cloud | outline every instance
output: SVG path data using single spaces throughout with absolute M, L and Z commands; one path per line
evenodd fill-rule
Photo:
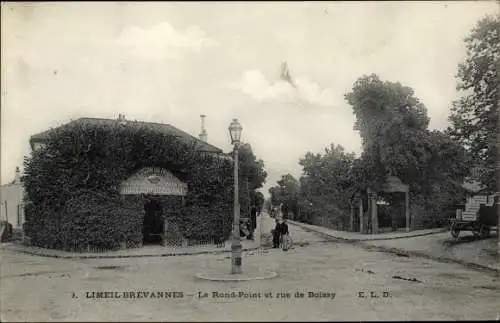
M 142 58 L 148 59 L 179 58 L 186 52 L 197 52 L 204 48 L 213 46 L 219 43 L 215 40 L 208 37 L 202 29 L 197 26 L 190 26 L 183 32 L 175 30 L 168 22 L 162 22 L 150 28 L 142 28 L 134 26 L 126 28 L 120 35 L 117 40 L 119 46 L 128 51 L 131 55 Z
M 231 88 L 239 90 L 259 101 L 264 102 L 291 102 L 300 101 L 315 105 L 327 106 L 331 106 L 335 104 L 335 98 L 331 90 L 325 89 L 321 89 L 317 83 L 311 81 L 306 78 L 300 77 L 294 80 L 296 87 L 287 82 L 282 80 L 272 83 L 265 77 L 261 71 L 257 70 L 250 70 L 244 72 L 240 79 L 230 85 Z

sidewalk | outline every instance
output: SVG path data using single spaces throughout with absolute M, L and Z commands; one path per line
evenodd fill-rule
M 315 225 L 307 224 L 290 220 L 286 220 L 290 223 L 306 230 L 310 230 L 328 235 L 330 237 L 342 240 L 355 241 L 364 241 L 387 240 L 407 238 L 410 237 L 423 236 L 447 231 L 447 229 L 440 228 L 436 229 L 431 229 L 419 230 L 407 232 L 394 232 L 382 233 L 374 235 L 370 234 L 362 234 L 357 232 L 353 232 L 339 231 Z
M 305 230 L 316 232 L 328 237 L 358 244 L 367 249 L 391 253 L 405 257 L 421 257 L 443 262 L 451 262 L 460 264 L 467 267 L 496 273 L 497 275 L 500 271 L 500 263 L 497 255 L 491 255 L 491 241 L 496 242 L 496 238 L 482 240 L 472 243 L 461 243 L 451 247 L 449 244 L 451 238 L 448 231 L 434 229 L 409 232 L 398 232 L 375 235 L 366 235 L 366 237 L 358 233 L 336 231 L 323 227 L 301 223 L 293 221 L 287 221 L 290 223 Z
M 166 247 L 159 245 L 145 246 L 141 248 L 126 249 L 115 251 L 101 252 L 75 253 L 51 249 L 47 249 L 43 248 L 12 243 L 0 243 L 0 249 L 8 250 L 37 256 L 58 258 L 67 259 L 92 259 L 115 258 L 150 257 L 185 256 L 186 255 L 211 254 L 217 254 L 231 252 L 231 239 L 225 242 L 225 247 L 218 247 L 212 244 L 208 245 L 203 245 L 188 247 Z M 255 250 L 260 248 L 261 238 L 260 216 L 257 219 L 257 227 L 254 233 L 254 241 L 243 238 L 241 240 L 243 251 Z M 262 230 L 264 232 L 266 223 L 263 223 Z
M 466 236 L 456 242 L 448 232 L 438 234 L 425 236 L 413 237 L 402 240 L 393 240 L 366 242 L 365 244 L 378 248 L 384 248 L 394 250 L 405 251 L 399 254 L 407 255 L 422 256 L 438 260 L 447 261 L 451 261 L 471 267 L 492 269 L 500 272 L 500 262 L 497 253 L 496 247 L 497 238 L 493 237 L 486 239 L 477 239 L 469 241 L 465 238 L 472 238 L 472 236 Z

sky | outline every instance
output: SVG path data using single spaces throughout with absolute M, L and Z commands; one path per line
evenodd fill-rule
M 250 143 L 257 157 L 264 160 L 269 177 L 263 188 L 264 194 L 286 172 L 298 177 L 302 174 L 298 161 L 307 151 L 320 152 L 332 143 L 344 146 L 346 150 L 359 154 L 361 150 L 360 135 L 353 130 L 354 116 L 344 97 L 358 77 L 373 73 L 388 81 L 398 81 L 413 88 L 428 110 L 431 129 L 446 129 L 451 102 L 457 97 L 455 77 L 458 65 L 465 56 L 464 39 L 480 18 L 498 12 L 498 5 L 493 1 L 357 2 L 112 2 L 91 3 L 85 2 L 2 3 L 1 22 L 1 91 L 1 183 L 5 184 L 13 179 L 15 167 L 22 166 L 24 157 L 30 151 L 29 136 L 81 117 L 117 118 L 122 113 L 127 119 L 168 123 L 196 136 L 200 133 L 200 114 L 205 114 L 209 142 L 227 152 L 231 149 L 228 126 L 234 117 L 243 125 L 243 140 Z M 280 79 L 281 65 L 286 60 L 296 88 Z

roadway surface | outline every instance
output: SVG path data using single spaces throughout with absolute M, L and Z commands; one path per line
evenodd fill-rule
M 374 320 L 491 320 L 500 318 L 500 283 L 498 277 L 453 264 L 424 259 L 403 257 L 364 249 L 356 245 L 326 241 L 318 235 L 290 225 L 290 230 L 297 247 L 286 252 L 278 249 L 245 252 L 243 259 L 243 268 L 277 271 L 280 276 L 270 280 L 239 282 L 216 282 L 197 279 L 194 274 L 209 270 L 229 271 L 229 254 L 180 256 L 156 258 L 90 259 L 76 260 L 38 257 L 1 250 L 0 284 L 1 321 L 245 321 Z M 183 297 L 173 298 L 147 296 L 140 291 L 162 296 L 156 292 L 181 292 Z M 212 297 L 214 292 L 221 294 L 241 291 L 246 298 Z M 263 232 L 269 232 L 274 221 L 266 216 L 263 222 Z M 121 298 L 96 298 L 98 292 L 107 292 Z M 297 292 L 304 293 L 304 297 L 295 297 Z M 124 298 L 132 295 L 136 298 Z

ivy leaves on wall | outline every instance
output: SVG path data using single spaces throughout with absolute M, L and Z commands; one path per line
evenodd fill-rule
M 25 162 L 24 181 L 28 206 L 26 232 L 31 238 L 32 244 L 44 247 L 65 249 L 84 248 L 88 245 L 110 248 L 118 248 L 121 240 L 127 240 L 130 247 L 139 244 L 142 238 L 141 224 L 144 210 L 141 199 L 121 199 L 119 192 L 119 184 L 142 167 L 154 166 L 167 169 L 188 185 L 185 208 L 179 213 L 178 220 L 185 236 L 192 239 L 209 234 L 228 235 L 231 229 L 232 182 L 230 161 L 219 155 L 202 153 L 196 149 L 196 142 L 187 143 L 174 136 L 142 123 L 130 123 L 124 126 L 118 123 L 100 123 L 87 121 L 73 122 L 49 132 L 46 147 L 35 152 Z M 224 227 L 215 229 L 222 223 Z

